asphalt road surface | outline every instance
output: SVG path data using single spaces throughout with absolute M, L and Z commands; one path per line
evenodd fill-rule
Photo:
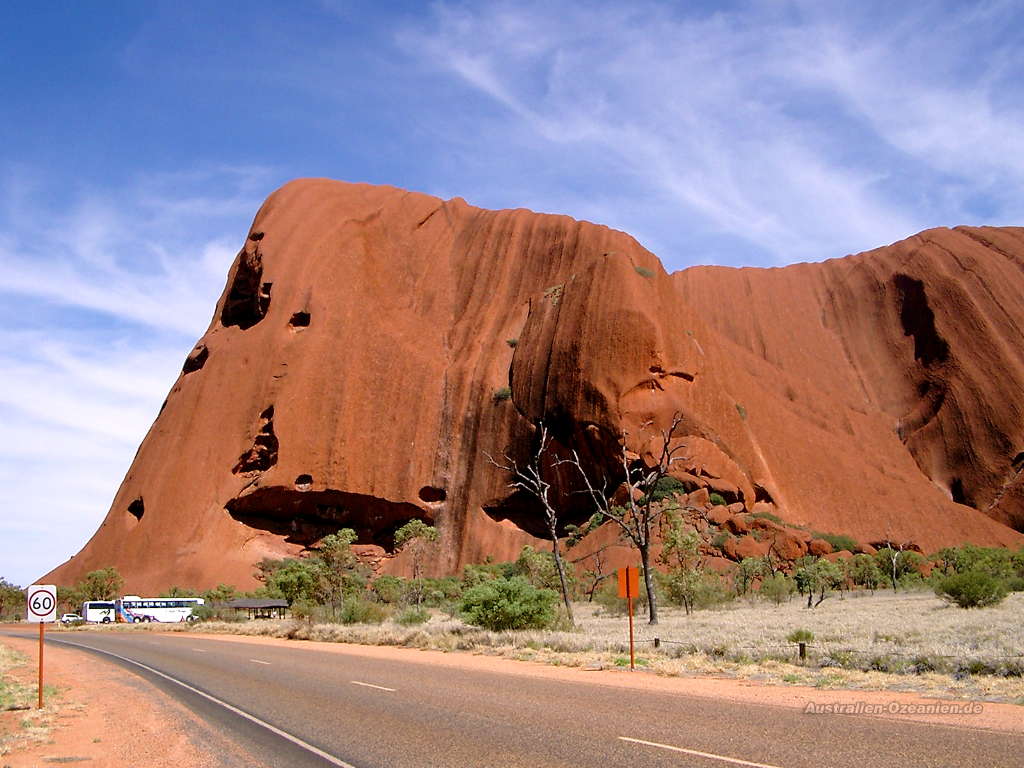
M 1024 738 L 1017 734 L 849 715 L 809 715 L 795 709 L 606 686 L 583 679 L 577 683 L 327 652 L 296 643 L 284 647 L 153 633 L 75 632 L 49 635 L 47 642 L 99 652 L 175 696 L 266 765 L 276 768 L 339 766 L 407 768 L 481 766 L 596 766 L 600 768 L 651 766 L 818 768 L 1024 766 Z

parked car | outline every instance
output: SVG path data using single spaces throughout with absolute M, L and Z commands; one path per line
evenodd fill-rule
M 60 617 L 60 622 L 64 624 L 70 624 L 84 621 L 83 617 L 75 613 L 66 613 Z

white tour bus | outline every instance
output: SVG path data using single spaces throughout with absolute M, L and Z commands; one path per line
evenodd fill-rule
M 110 623 L 115 621 L 115 601 L 85 601 L 82 606 L 81 616 L 85 622 L 98 623 Z
M 154 598 L 144 598 L 137 596 L 125 596 L 115 602 L 116 621 L 128 623 L 145 622 L 181 622 L 193 620 L 193 609 L 206 604 L 202 598 L 190 597 Z

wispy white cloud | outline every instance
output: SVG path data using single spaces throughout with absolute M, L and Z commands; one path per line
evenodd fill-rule
M 59 207 L 46 203 L 53 190 L 23 170 L 7 178 L 0 213 L 0 289 L 5 317 L 0 332 L 0 455 L 0 503 L 9 512 L 0 518 L 0 575 L 25 582 L 53 567 L 79 549 L 100 523 L 120 482 L 195 339 L 206 329 L 228 267 L 265 192 L 266 174 L 258 168 L 144 177 L 129 189 L 115 191 L 81 190 Z
M 563 177 L 546 189 L 533 189 L 535 199 L 554 204 L 572 186 L 588 186 L 614 213 L 609 223 L 644 237 L 675 267 L 708 257 L 699 247 L 720 238 L 747 243 L 731 258 L 752 263 L 819 259 L 882 244 L 935 224 L 960 222 L 981 193 L 995 216 L 1019 213 L 1017 194 L 1000 189 L 999 180 L 1021 179 L 1023 124 L 1017 107 L 998 98 L 1022 64 L 1018 45 L 987 46 L 985 60 L 977 59 L 979 40 L 1012 9 L 1007 4 L 897 6 L 868 3 L 845 8 L 820 3 L 765 3 L 751 0 L 724 11 L 648 3 L 586 5 L 552 2 L 435 5 L 432 23 L 404 28 L 397 40 L 410 54 L 504 110 L 504 118 L 487 120 L 487 129 L 464 139 L 494 153 L 505 143 L 516 151 L 519 165 L 558 168 Z

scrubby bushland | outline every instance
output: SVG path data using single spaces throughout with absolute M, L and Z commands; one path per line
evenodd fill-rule
M 962 608 L 984 607 L 998 604 L 1007 596 L 1008 590 L 1005 582 L 988 573 L 981 571 L 969 571 L 962 573 L 957 573 L 944 578 L 936 585 L 936 593 L 940 596 Z
M 495 631 L 511 629 L 541 629 L 550 626 L 556 618 L 555 604 L 559 596 L 552 590 L 535 588 L 522 576 L 514 576 L 510 578 L 501 577 L 482 582 L 466 590 L 462 595 L 461 609 L 464 619 L 469 623 Z

